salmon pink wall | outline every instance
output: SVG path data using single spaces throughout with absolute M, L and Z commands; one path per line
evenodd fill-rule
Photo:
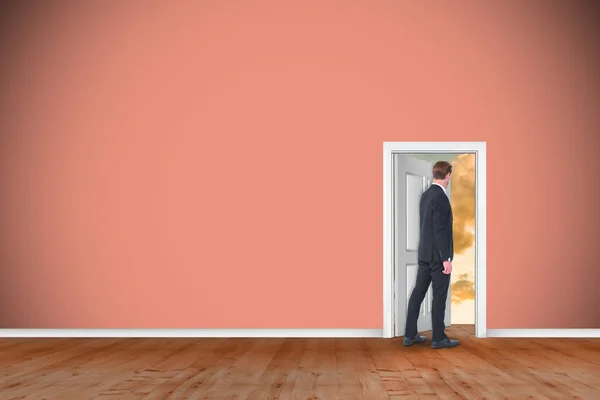
M 9 328 L 382 328 L 382 141 L 487 141 L 488 154 L 488 300 L 488 328 L 599 328 L 598 287 L 599 190 L 596 181 L 599 154 L 600 66 L 598 15 L 586 2 L 435 2 L 427 6 L 405 1 L 209 1 L 129 3 L 111 2 L 4 2 L 0 55 L 1 219 L 0 327 Z

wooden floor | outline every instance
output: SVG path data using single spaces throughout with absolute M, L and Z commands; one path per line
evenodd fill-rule
M 429 342 L 408 348 L 402 347 L 402 339 L 240 339 L 0 339 L 0 399 L 77 399 L 220 399 L 410 399 L 600 399 L 600 339 L 478 339 L 474 337 L 472 325 L 450 327 L 448 334 L 461 340 L 461 346 L 453 349 L 432 350 Z

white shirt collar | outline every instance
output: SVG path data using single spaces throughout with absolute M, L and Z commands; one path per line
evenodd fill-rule
M 439 185 L 437 186 L 441 187 L 444 192 L 445 193 L 446 193 L 446 189 L 441 185 L 438 183 L 434 182 L 431 184 L 435 185 Z

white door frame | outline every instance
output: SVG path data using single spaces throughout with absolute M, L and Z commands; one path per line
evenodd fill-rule
M 383 338 L 390 338 L 394 337 L 394 306 L 393 301 L 394 295 L 393 268 L 393 251 L 392 196 L 393 192 L 392 169 L 392 153 L 456 153 L 460 154 L 469 153 L 476 153 L 476 173 L 475 188 L 476 192 L 475 225 L 475 335 L 479 338 L 485 338 L 487 333 L 486 324 L 486 142 L 383 142 L 383 149 L 383 289 Z

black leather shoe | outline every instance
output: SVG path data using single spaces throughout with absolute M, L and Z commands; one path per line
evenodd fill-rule
M 460 344 L 459 340 L 452 340 L 447 337 L 442 340 L 436 342 L 432 342 L 432 348 L 436 349 L 447 348 L 452 348 L 457 346 Z
M 403 342 L 404 346 L 410 346 L 414 344 L 426 342 L 426 336 L 422 336 L 418 335 L 413 338 L 405 337 L 404 336 Z

